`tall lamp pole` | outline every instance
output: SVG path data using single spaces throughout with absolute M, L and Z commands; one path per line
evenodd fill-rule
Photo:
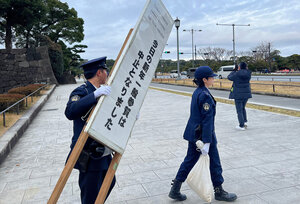
M 216 23 L 216 25 L 227 26 L 232 26 L 233 28 L 233 54 L 234 64 L 236 64 L 236 60 L 235 49 L 235 26 L 250 26 L 250 24 L 222 24 Z
M 195 32 L 201 32 L 202 30 L 187 29 L 182 30 L 185 31 L 187 31 L 192 33 L 192 65 L 194 69 L 194 49 L 193 34 Z
M 175 26 L 177 30 L 177 65 L 178 79 L 182 78 L 181 77 L 180 75 L 179 62 L 179 37 L 178 30 L 180 26 L 180 20 L 177 18 L 179 17 L 177 17 L 174 22 L 175 24 Z

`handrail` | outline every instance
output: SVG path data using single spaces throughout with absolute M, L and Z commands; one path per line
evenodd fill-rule
M 49 85 L 47 84 L 45 84 L 45 85 L 39 88 L 30 94 L 24 97 L 15 103 L 4 110 L 0 112 L 0 115 L 3 114 L 3 126 L 5 126 L 5 112 L 6 112 L 23 101 L 24 100 L 33 95 L 34 94 L 47 86 Z M 26 103 L 27 105 L 27 100 Z

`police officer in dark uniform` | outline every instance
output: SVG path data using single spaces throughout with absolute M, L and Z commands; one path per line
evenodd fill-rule
M 214 122 L 216 111 L 216 102 L 214 98 L 210 93 L 208 89 L 214 82 L 215 75 L 210 67 L 206 66 L 200 66 L 196 71 L 194 77 L 195 77 L 194 81 L 198 86 L 192 96 L 190 115 L 183 137 L 188 141 L 188 147 L 187 154 L 178 171 L 175 179 L 173 180 L 171 189 L 169 195 L 170 198 L 181 201 L 186 200 L 186 195 L 180 193 L 181 184 L 186 180 L 189 173 L 198 160 L 201 154 L 208 154 L 210 157 L 210 168 L 211 178 L 214 188 L 216 200 L 225 201 L 233 201 L 238 198 L 235 194 L 226 192 L 222 187 L 224 180 L 222 176 L 222 168 L 217 147 L 217 141 L 215 133 Z M 196 141 L 199 139 L 203 141 L 204 145 L 201 151 L 197 151 Z
M 238 67 L 238 69 L 233 70 L 228 76 L 227 78 L 232 81 L 233 81 L 233 85 L 229 96 L 230 99 L 234 99 L 239 123 L 239 126 L 236 126 L 236 129 L 244 131 L 247 127 L 247 122 L 246 105 L 249 98 L 252 98 L 250 83 L 251 76 L 251 72 L 252 71 L 248 70 L 248 66 L 247 63 L 243 62 L 241 62 Z
M 74 147 L 83 128 L 92 109 L 96 104 L 99 97 L 103 95 L 109 95 L 111 91 L 110 87 L 105 85 L 108 76 L 106 62 L 106 57 L 102 57 L 87 62 L 81 65 L 84 71 L 84 75 L 87 80 L 84 84 L 73 90 L 69 98 L 65 112 L 66 117 L 70 120 L 73 120 L 73 130 L 74 134 L 72 138 L 71 149 L 70 154 Z M 74 168 L 79 170 L 79 185 L 81 192 L 81 202 L 84 204 L 94 204 L 109 166 L 112 159 L 110 150 L 91 138 L 89 137 L 84 147 Z M 115 184 L 115 178 L 114 178 L 111 185 L 107 197 Z

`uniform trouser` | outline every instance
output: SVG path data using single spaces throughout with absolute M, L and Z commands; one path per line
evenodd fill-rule
M 105 170 L 101 170 L 103 171 L 93 171 L 84 173 L 80 171 L 79 176 L 79 185 L 81 192 L 81 203 L 84 204 L 94 204 L 95 201 L 99 192 L 105 176 L 107 171 Z M 111 191 L 115 184 L 116 179 L 114 177 L 109 190 L 106 198 L 108 197 Z
M 189 142 L 188 147 L 187 154 L 178 171 L 176 176 L 176 180 L 183 182 L 185 181 L 189 173 L 199 159 L 201 152 L 197 151 L 196 149 L 197 147 L 195 143 L 191 142 Z M 209 152 L 210 162 L 210 167 L 211 179 L 214 187 L 220 186 L 224 181 L 223 177 L 222 176 L 222 169 L 221 165 L 218 151 L 217 146 L 217 144 L 210 144 Z
M 239 124 L 240 127 L 244 127 L 244 123 L 247 122 L 247 118 L 246 111 L 245 107 L 248 100 L 249 99 L 235 99 L 235 104 L 238 118 Z

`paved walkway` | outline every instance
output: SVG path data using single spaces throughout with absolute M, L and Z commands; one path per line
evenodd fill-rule
M 238 131 L 234 128 L 237 124 L 237 119 L 233 105 L 217 103 L 216 132 L 219 144 L 219 150 L 224 171 L 223 175 L 225 179 L 224 187 L 229 191 L 236 192 L 240 198 L 234 203 L 253 203 L 257 204 L 276 203 L 300 203 L 300 118 L 251 109 L 248 109 L 249 127 L 247 131 Z M 170 187 L 170 183 L 185 155 L 187 147 L 187 142 L 183 140 L 182 136 L 189 114 L 190 97 L 149 89 L 137 122 L 117 172 L 117 184 L 107 202 L 115 204 L 140 204 L 175 203 L 167 197 Z M 70 141 L 72 136 L 72 122 L 67 120 L 63 114 L 69 93 L 78 85 L 63 85 L 56 88 L 53 94 L 6 159 L 0 166 L 0 204 L 46 203 L 64 166 L 65 159 L 69 150 Z M 77 182 L 78 172 L 74 170 L 60 198 L 58 203 L 80 203 L 79 190 Z M 188 199 L 182 203 L 191 204 L 204 202 L 184 183 L 183 192 L 187 194 Z M 223 203 L 214 201 L 213 203 Z

